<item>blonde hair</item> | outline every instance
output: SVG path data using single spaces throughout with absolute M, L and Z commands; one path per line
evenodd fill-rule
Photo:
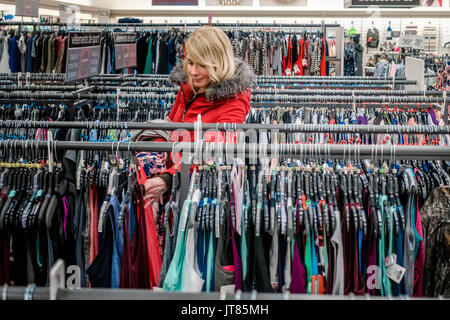
M 186 43 L 186 54 L 191 60 L 204 66 L 208 69 L 210 78 L 212 84 L 231 79 L 235 73 L 235 65 L 233 52 L 230 40 L 226 34 L 219 28 L 208 26 L 202 26 L 195 30 L 189 37 Z M 187 59 L 185 59 L 183 66 L 184 72 L 187 76 L 191 85 L 192 89 L 196 92 L 193 82 L 187 71 Z

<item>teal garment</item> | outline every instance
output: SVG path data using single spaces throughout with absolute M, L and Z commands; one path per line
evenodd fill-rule
M 208 246 L 207 257 L 206 278 L 206 292 L 210 292 L 215 288 L 212 288 L 213 283 L 214 267 L 214 261 L 215 257 L 214 252 L 214 239 L 213 232 L 209 232 L 209 237 Z
M 387 218 L 387 213 L 385 212 L 384 203 L 387 199 L 387 195 L 380 195 L 379 199 L 379 203 L 381 211 L 382 221 L 381 236 L 378 242 L 379 262 L 378 260 L 380 270 L 381 288 L 380 287 L 381 292 L 381 296 L 391 295 L 392 293 L 391 288 L 391 284 L 390 280 L 387 276 L 387 269 L 384 262 L 385 257 L 390 254 L 386 254 L 385 226 L 385 221 Z M 392 247 L 391 250 L 392 253 Z
M 389 211 L 389 233 L 388 244 L 388 248 L 386 256 L 391 256 L 394 252 L 394 212 L 396 209 L 395 204 L 394 206 L 390 206 Z M 393 282 L 389 279 L 390 280 L 387 285 L 386 288 L 386 295 L 391 296 L 392 294 L 392 286 Z M 386 278 L 388 278 L 387 275 Z
M 317 259 L 315 241 L 314 232 L 312 229 L 311 234 L 312 234 L 311 238 L 312 260 L 312 275 L 319 275 L 318 270 L 318 263 Z
M 243 279 L 246 279 L 247 269 L 247 265 L 248 253 L 246 237 L 245 230 L 245 218 L 244 213 L 246 208 L 248 209 L 250 206 L 250 194 L 249 189 L 248 182 L 246 179 L 245 182 L 246 194 L 247 196 L 245 200 L 244 198 L 245 203 L 243 203 L 241 217 L 241 236 L 242 234 L 241 241 L 241 257 L 242 263 Z
M 307 282 L 306 293 L 309 294 L 311 293 L 311 236 L 309 235 L 308 234 L 306 238 L 305 255 L 305 263 L 307 274 Z
M 191 206 L 191 200 L 186 200 L 183 205 L 180 219 L 177 237 L 175 252 L 167 272 L 166 277 L 164 281 L 163 289 L 167 291 L 181 291 L 182 287 L 182 274 L 183 264 L 185 256 L 186 250 L 186 235 L 187 225 L 185 231 L 182 231 L 182 225 L 184 220 L 188 220 Z
M 147 55 L 143 74 L 152 74 L 152 44 L 153 40 L 150 36 L 149 41 L 148 51 Z

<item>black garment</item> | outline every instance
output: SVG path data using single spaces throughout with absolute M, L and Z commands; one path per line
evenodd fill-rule
M 77 157 L 78 152 L 75 150 L 66 150 L 65 153 L 64 157 L 62 161 L 65 169 L 65 178 L 72 182 L 76 181 L 75 173 L 76 175 Z M 81 129 L 70 129 L 67 133 L 65 141 L 79 141 L 80 139 Z
M 9 284 L 10 278 L 10 272 L 9 251 L 9 240 L 5 232 L 0 232 L 0 285 Z
M 345 49 L 344 52 L 344 76 L 355 76 L 355 50 L 351 49 Z
M 40 68 L 42 56 L 42 52 L 43 38 L 42 36 L 38 36 L 38 37 L 35 41 L 35 56 L 33 63 L 33 72 L 37 73 L 40 72 Z
M 86 271 L 87 274 L 92 287 L 98 287 L 109 288 L 111 287 L 112 265 L 112 259 L 114 243 L 113 234 L 112 223 L 114 223 L 114 218 L 112 206 L 111 205 L 106 213 L 107 217 L 104 231 L 102 234 L 102 244 L 97 255 L 92 263 Z
M 224 221 L 224 224 L 221 226 L 220 235 L 218 239 L 215 259 L 214 270 L 214 287 L 216 291 L 220 290 L 221 286 L 230 285 L 234 284 L 234 271 L 229 271 L 222 268 L 225 266 L 230 266 L 234 265 L 233 261 L 232 244 L 231 240 L 230 221 Z M 225 201 L 224 203 L 224 209 L 226 213 L 228 211 L 228 207 Z M 225 214 L 226 220 L 230 220 L 226 217 L 229 215 Z
M 168 42 L 167 37 L 163 35 L 159 39 L 157 65 L 156 73 L 159 74 L 167 74 L 169 73 L 168 52 Z
M 137 73 L 141 74 L 144 73 L 145 64 L 148 50 L 148 46 L 146 41 L 147 37 L 143 36 L 137 40 Z
M 23 231 L 17 230 L 11 233 L 12 236 L 13 260 L 10 265 L 11 279 L 14 283 L 14 285 L 19 286 L 27 286 L 27 261 L 26 254 L 27 250 L 26 245 L 26 241 Z
M 294 66 L 298 59 L 298 40 L 296 36 L 297 35 L 294 35 L 291 40 L 292 44 L 292 65 Z
M 255 237 L 253 227 L 252 230 L 248 236 L 249 241 L 247 241 L 248 251 L 248 261 L 247 268 L 248 268 L 246 277 L 243 283 L 243 291 L 251 291 L 254 289 L 260 292 L 268 292 L 272 293 L 273 289 L 270 282 L 269 269 L 269 250 L 265 250 L 270 248 L 270 242 L 271 236 L 263 231 L 260 237 Z

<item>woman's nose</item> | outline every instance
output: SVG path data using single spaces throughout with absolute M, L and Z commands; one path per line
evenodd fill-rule
M 198 73 L 198 69 L 196 67 L 192 67 L 190 71 L 190 74 L 193 75 L 197 75 Z

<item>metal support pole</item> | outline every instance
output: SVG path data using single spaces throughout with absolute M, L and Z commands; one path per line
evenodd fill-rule
M 342 157 L 346 153 L 351 152 L 351 154 L 358 153 L 359 158 L 371 159 L 376 154 L 378 159 L 384 159 L 389 160 L 394 153 L 396 159 L 430 160 L 450 160 L 450 148 L 437 146 L 414 146 L 396 145 L 394 148 L 390 145 L 326 145 L 327 154 L 334 158 Z M 94 142 L 72 141 L 56 141 L 54 146 L 58 149 L 68 150 L 110 150 L 114 146 L 116 151 L 148 151 L 173 152 L 173 142 L 136 142 L 119 144 L 110 142 Z M 279 144 L 281 154 L 286 157 L 295 157 L 301 153 L 297 144 Z M 228 144 L 226 150 L 232 154 L 236 153 L 241 154 L 245 153 L 248 158 L 253 151 L 252 146 L 247 145 L 243 148 L 242 144 Z M 37 147 L 41 149 L 49 147 L 47 142 L 37 141 L 18 140 L 14 147 L 23 149 L 26 142 L 29 147 Z M 303 152 L 304 156 L 314 156 L 319 147 L 325 151 L 324 145 L 314 144 L 305 144 L 302 146 L 307 146 Z M 183 152 L 195 153 L 195 143 L 183 142 L 178 142 L 177 145 Z M 268 155 L 273 151 L 269 148 Z M 203 143 L 203 147 L 210 143 Z

